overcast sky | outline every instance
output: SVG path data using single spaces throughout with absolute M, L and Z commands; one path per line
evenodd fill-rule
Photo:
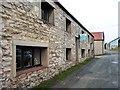
M 105 35 L 105 42 L 108 42 L 118 37 L 118 3 L 120 0 L 59 0 L 59 1 L 73 16 L 84 26 L 91 32 L 97 31 L 99 32 L 104 31 Z

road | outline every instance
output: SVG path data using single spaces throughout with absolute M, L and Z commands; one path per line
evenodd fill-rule
M 119 57 L 118 52 L 110 52 L 110 51 L 106 53 L 110 53 L 109 54 L 101 56 L 96 56 L 94 60 L 93 60 L 89 63 L 83 67 L 76 71 L 71 74 L 62 80 L 56 83 L 52 88 L 118 88 L 119 86 L 118 79 L 119 81 L 118 77 L 119 79 L 120 73 L 118 71 L 120 68 L 119 69 L 118 57 L 118 55 Z

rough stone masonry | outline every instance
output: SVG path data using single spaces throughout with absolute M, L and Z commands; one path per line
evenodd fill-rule
M 93 56 L 93 37 L 83 26 L 79 24 L 73 16 L 62 7 L 59 3 L 55 3 L 54 1 L 50 0 L 46 0 L 47 3 L 54 8 L 53 13 L 54 11 L 54 19 L 52 18 L 54 22 L 54 24 L 49 23 L 43 20 L 42 18 L 41 7 L 42 5 L 41 0 L 36 0 L 36 2 L 30 2 L 26 0 L 2 0 L 4 1 L 0 1 L 0 89 L 3 88 L 30 88 L 40 84 L 42 82 L 51 78 L 52 78 L 60 72 L 66 70 L 71 67 L 75 65 L 77 60 L 79 62 Z M 43 50 L 42 59 L 42 65 L 40 66 L 28 68 L 24 70 L 17 71 L 16 62 L 17 62 L 16 55 L 16 46 L 18 45 L 24 47 L 24 46 L 39 47 L 44 47 L 48 49 Z M 80 42 L 79 37 L 80 33 L 81 35 L 83 30 L 85 35 L 89 35 L 90 39 L 83 42 Z M 71 32 L 67 32 L 66 29 L 66 18 L 71 21 L 70 22 L 70 28 Z M 82 57 L 81 53 L 82 55 L 81 49 L 85 49 L 84 56 L 86 57 Z M 66 55 L 70 56 L 70 60 L 66 60 Z M 66 53 L 67 50 L 71 53 L 70 54 Z

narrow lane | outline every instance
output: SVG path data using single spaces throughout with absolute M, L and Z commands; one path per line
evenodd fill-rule
M 109 52 L 108 51 L 109 55 L 97 56 L 96 57 L 93 61 L 76 71 L 65 78 L 54 85 L 53 88 L 118 88 L 118 53 L 116 52 Z

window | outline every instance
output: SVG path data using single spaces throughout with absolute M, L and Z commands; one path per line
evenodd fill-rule
M 84 31 L 82 31 L 82 34 L 84 34 Z
M 78 43 L 79 43 L 78 46 L 80 50 L 80 36 L 79 34 Z
M 88 44 L 90 42 L 90 38 L 88 34 Z
M 66 61 L 70 61 L 71 59 L 71 48 L 66 48 Z
M 46 50 L 46 48 L 40 47 L 35 47 L 21 46 L 16 46 L 16 66 L 17 70 L 23 70 L 27 68 L 38 66 L 41 66 L 42 64 L 43 58 L 41 57 L 45 57 L 42 55 L 46 55 L 44 53 L 44 50 Z
M 54 24 L 54 8 L 48 3 L 44 1 L 45 2 L 41 2 L 41 9 L 42 19 L 46 22 L 52 24 Z
M 92 43 L 90 43 L 90 49 L 93 49 L 92 45 L 94 44 Z
M 85 49 L 81 49 L 81 57 L 84 58 L 85 58 Z
M 71 21 L 66 18 L 66 31 L 70 33 L 71 33 Z
M 88 51 L 88 57 L 90 57 L 90 48 Z

